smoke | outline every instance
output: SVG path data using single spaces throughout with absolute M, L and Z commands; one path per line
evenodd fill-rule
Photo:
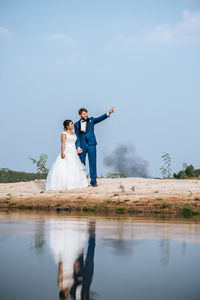
M 113 171 L 118 173 L 122 173 L 128 177 L 148 177 L 148 162 L 139 157 L 135 154 L 135 149 L 132 145 L 128 145 L 120 144 L 114 150 L 111 154 L 106 156 L 104 159 L 104 164 L 109 167 L 112 167 Z

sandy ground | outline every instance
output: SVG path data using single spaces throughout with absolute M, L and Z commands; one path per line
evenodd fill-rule
M 116 179 L 100 178 L 98 181 L 98 187 L 89 187 L 82 189 L 75 189 L 68 191 L 45 191 L 45 180 L 37 180 L 29 182 L 11 183 L 0 183 L 0 208 L 8 207 L 18 207 L 29 206 L 29 208 L 37 208 L 41 209 L 46 208 L 62 208 L 71 209 L 75 208 L 84 209 L 95 207 L 95 209 L 112 209 L 116 208 L 121 211 L 126 208 L 130 211 L 139 212 L 160 212 L 160 210 L 174 212 L 182 208 L 189 207 L 194 211 L 200 211 L 200 180 L 153 179 L 135 178 L 122 178 Z

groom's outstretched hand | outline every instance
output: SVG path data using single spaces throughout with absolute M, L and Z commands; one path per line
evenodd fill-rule
M 114 107 L 112 107 L 109 112 L 109 114 L 111 114 L 115 112 L 115 111 Z
M 79 147 L 77 147 L 77 152 L 78 154 L 82 153 L 82 149 Z

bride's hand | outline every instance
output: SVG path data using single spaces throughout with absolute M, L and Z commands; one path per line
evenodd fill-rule
M 82 153 L 82 150 L 79 146 L 77 149 L 77 153 L 79 154 Z
M 61 153 L 61 158 L 64 159 L 65 158 L 65 154 L 63 153 Z

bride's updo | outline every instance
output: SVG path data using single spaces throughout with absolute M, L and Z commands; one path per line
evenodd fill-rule
M 67 130 L 70 123 L 70 122 L 74 123 L 70 120 L 65 120 L 63 123 L 64 129 L 66 129 Z

